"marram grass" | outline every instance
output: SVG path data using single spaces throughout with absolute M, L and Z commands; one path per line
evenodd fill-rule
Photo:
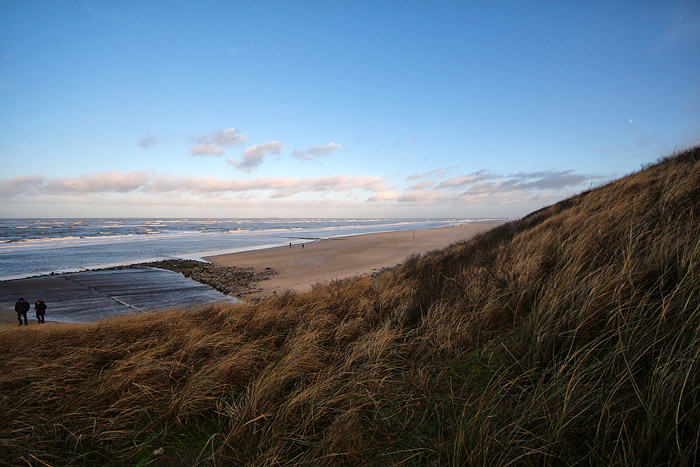
M 375 278 L 362 277 L 320 285 L 307 294 L 291 293 L 249 305 L 200 308 L 116 319 L 96 324 L 0 331 L 0 462 L 12 465 L 693 465 L 700 461 L 700 147 L 668 157 L 632 175 L 568 199 L 462 243 L 418 257 Z

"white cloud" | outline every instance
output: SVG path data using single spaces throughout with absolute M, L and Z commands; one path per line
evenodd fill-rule
M 362 212 L 401 212 L 406 214 L 447 215 L 451 212 L 463 212 L 473 217 L 475 211 L 490 216 L 522 214 L 559 200 L 585 188 L 587 184 L 602 177 L 575 173 L 569 170 L 561 171 L 548 170 L 499 175 L 482 171 L 453 178 L 437 184 L 429 179 L 403 189 L 391 186 L 387 179 L 379 176 L 354 176 L 339 174 L 317 177 L 263 177 L 251 179 L 228 177 L 176 175 L 149 171 L 95 173 L 72 177 L 20 176 L 0 179 L 0 205 L 5 213 L 17 213 L 20 205 L 34 206 L 47 216 L 51 206 L 76 206 L 65 211 L 79 216 L 78 206 L 83 203 L 85 212 L 95 212 L 91 204 L 127 206 L 133 203 L 143 206 L 178 206 L 180 202 L 200 207 L 207 212 L 215 206 L 245 206 L 249 211 L 254 206 L 267 209 L 264 215 L 279 215 L 286 212 L 284 206 L 307 206 L 310 213 L 327 212 L 331 202 L 356 210 L 352 215 Z M 250 147 L 244 153 L 251 159 L 282 151 L 278 142 L 272 142 Z
M 492 173 L 484 170 L 473 173 L 451 178 L 440 183 L 435 189 L 440 190 L 452 191 L 458 189 L 470 194 L 488 193 L 492 195 L 499 192 L 512 192 L 516 191 L 529 192 L 549 190 L 560 190 L 583 185 L 604 178 L 596 175 L 576 174 L 572 170 L 560 171 L 553 170 L 534 172 L 522 172 L 510 175 L 501 175 Z
M 113 172 L 104 172 L 71 178 L 65 178 L 45 179 L 42 189 L 43 193 L 54 194 L 101 193 L 125 193 L 137 190 L 143 186 L 148 180 L 148 172 L 131 172 L 127 173 Z
M 283 215 L 289 217 L 352 217 L 360 215 L 382 217 L 396 215 L 397 209 L 401 209 L 405 218 L 414 212 L 410 206 L 382 206 L 377 203 L 369 204 L 362 200 L 355 200 L 345 196 L 333 197 L 324 197 L 323 202 L 310 205 L 308 199 L 301 198 L 275 199 L 260 197 L 253 194 L 242 194 L 236 197 L 204 196 L 174 193 L 166 197 L 155 197 L 138 193 L 118 196 L 90 195 L 77 195 L 57 197 L 35 195 L 9 203 L 0 204 L 0 213 L 4 217 L 18 217 L 22 216 L 41 217 L 120 217 L 124 216 L 137 217 L 254 217 Z
M 242 160 L 230 158 L 228 162 L 240 169 L 250 173 L 256 169 L 267 154 L 280 155 L 282 148 L 282 144 L 274 140 L 273 142 L 255 145 L 245 149 Z
M 194 147 L 190 149 L 190 154 L 194 156 L 205 156 L 210 155 L 219 156 L 223 155 L 224 151 L 222 147 L 212 144 L 203 144 Z
M 211 133 L 202 137 L 198 138 L 198 142 L 216 144 L 222 146 L 228 146 L 238 144 L 243 142 L 245 138 L 239 131 L 234 128 L 227 129 Z
M 485 170 L 480 171 L 465 175 L 451 178 L 440 183 L 437 187 L 437 189 L 444 189 L 463 186 L 471 184 L 481 180 L 492 178 L 496 178 L 497 176 Z
M 327 155 L 333 151 L 341 148 L 341 144 L 332 142 L 331 142 L 323 146 L 316 146 L 303 150 L 295 149 L 291 155 L 296 158 L 304 161 L 318 158 L 319 157 Z
M 435 182 L 430 181 L 426 181 L 414 185 L 409 187 L 407 191 L 417 191 L 426 189 L 431 187 L 435 185 Z
M 420 191 L 416 191 L 403 194 L 396 200 L 400 203 L 408 203 L 416 205 L 425 205 L 441 203 L 455 203 L 458 199 L 452 194 L 434 190 L 422 190 Z
M 335 194 L 355 192 L 364 192 L 375 193 L 387 190 L 386 182 L 383 178 L 375 176 L 357 176 L 335 175 L 315 178 L 271 177 L 246 180 L 202 176 L 198 177 L 184 176 L 176 176 L 169 174 L 156 174 L 152 172 L 105 172 L 69 178 L 27 177 L 16 177 L 0 179 L 0 196 L 7 199 L 36 196 L 47 198 L 58 198 L 75 195 L 93 195 L 136 193 L 152 196 L 177 193 L 210 196 L 235 195 L 256 193 L 260 196 L 268 198 L 282 198 L 304 193 L 316 193 Z
M 387 201 L 394 201 L 402 204 L 421 205 L 428 205 L 437 203 L 441 204 L 448 203 L 455 203 L 459 200 L 456 195 L 434 190 L 421 190 L 405 193 L 400 193 L 394 189 L 378 193 L 370 197 L 368 201 L 372 202 Z
M 454 169 L 454 167 L 443 167 L 439 168 L 429 171 L 429 172 L 413 174 L 406 177 L 406 180 L 417 180 L 425 178 L 436 177 L 440 178 L 446 175 L 450 170 Z
M 378 193 L 377 193 L 368 199 L 368 201 L 391 201 L 396 200 L 400 198 L 401 194 L 395 190 L 392 189 Z
M 391 202 L 411 206 L 432 206 L 439 209 L 448 206 L 460 208 L 489 208 L 498 211 L 501 207 L 514 206 L 508 209 L 533 209 L 551 203 L 570 195 L 587 184 L 603 178 L 595 175 L 577 174 L 570 170 L 560 171 L 553 170 L 532 172 L 522 172 L 510 175 L 502 175 L 483 170 L 451 178 L 436 185 L 433 181 L 427 180 L 408 187 L 402 191 L 391 189 L 373 194 L 367 201 L 384 203 Z M 408 176 L 406 180 L 417 180 L 445 174 L 445 169 L 441 168 L 427 172 Z
M 373 176 L 359 176 L 351 177 L 344 175 L 333 175 L 323 177 L 299 179 L 294 184 L 278 190 L 273 196 L 276 197 L 285 197 L 304 192 L 315 192 L 319 193 L 360 191 L 379 192 L 387 190 L 384 178 Z
M 0 197 L 5 198 L 9 198 L 22 193 L 30 192 L 38 186 L 42 185 L 44 182 L 44 177 L 38 176 L 17 176 L 12 178 L 0 179 Z
M 241 143 L 246 139 L 239 131 L 234 128 L 227 129 L 218 131 L 196 138 L 198 145 L 190 149 L 190 154 L 196 156 L 203 156 L 208 155 L 221 156 L 227 147 Z
M 195 177 L 183 176 L 173 176 L 166 173 L 155 178 L 145 187 L 145 191 L 156 193 L 169 193 L 178 192 L 183 193 L 216 194 L 245 192 L 252 191 L 284 189 L 291 185 L 296 184 L 299 179 L 278 177 L 274 178 L 263 178 L 251 180 L 245 180 L 221 178 L 206 176 Z

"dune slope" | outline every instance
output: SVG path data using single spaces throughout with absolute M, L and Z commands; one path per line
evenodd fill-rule
M 0 461 L 10 464 L 199 465 L 392 465 L 438 465 L 697 464 L 699 451 L 700 389 L 700 147 L 670 157 L 629 176 L 571 198 L 443 250 L 417 256 L 378 277 L 343 280 L 244 306 L 197 309 L 120 319 L 89 325 L 0 331 Z

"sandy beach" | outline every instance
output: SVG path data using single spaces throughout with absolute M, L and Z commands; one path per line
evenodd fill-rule
M 354 276 L 374 273 L 401 263 L 412 255 L 425 253 L 461 241 L 501 224 L 503 222 L 483 222 L 423 230 L 412 230 L 349 236 L 318 240 L 310 243 L 245 252 L 220 255 L 204 258 L 216 265 L 239 268 L 247 268 L 261 272 L 271 269 L 276 272 L 268 279 L 258 281 L 245 295 L 244 300 L 262 298 L 289 290 L 301 292 L 308 290 L 315 284 Z M 120 314 L 134 311 L 121 307 L 126 304 L 132 307 L 147 309 L 154 303 L 165 303 L 169 306 L 190 306 L 197 303 L 194 298 L 208 300 L 205 295 L 213 292 L 199 290 L 204 285 L 193 281 L 180 285 L 177 278 L 169 278 L 172 273 L 186 282 L 190 280 L 167 270 L 157 275 L 153 269 L 147 270 L 100 271 L 0 282 L 0 294 L 3 299 L 3 308 L 0 312 L 0 326 L 16 325 L 16 315 L 13 306 L 17 297 L 42 297 L 50 304 L 46 322 L 54 321 L 59 311 L 73 315 L 89 309 Z M 33 308 L 28 314 L 30 326 L 36 325 Z M 229 294 L 241 296 L 234 291 Z
M 278 272 L 269 279 L 256 284 L 261 290 L 249 296 L 255 298 L 260 298 L 288 290 L 302 291 L 309 290 L 313 284 L 365 274 L 371 274 L 385 268 L 396 266 L 412 255 L 419 254 L 445 247 L 455 242 L 468 239 L 481 232 L 489 230 L 503 222 L 485 222 L 422 230 L 412 230 L 342 237 L 321 240 L 303 245 L 295 245 L 291 248 L 287 246 L 263 250 L 213 256 L 206 259 L 222 266 L 247 267 L 262 270 L 269 267 Z

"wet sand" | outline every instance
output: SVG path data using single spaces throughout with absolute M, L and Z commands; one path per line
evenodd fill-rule
M 27 314 L 28 325 L 38 325 L 33 305 L 36 300 L 43 300 L 48 306 L 45 325 L 58 322 L 92 322 L 108 317 L 113 317 L 179 306 L 196 306 L 222 301 L 236 303 L 236 299 L 221 293 L 208 286 L 171 271 L 148 268 L 136 268 L 132 269 L 94 271 L 0 282 L 0 325 L 18 325 L 17 316 L 14 310 L 14 304 L 21 296 L 33 306 Z
M 309 290 L 313 284 L 376 272 L 400 264 L 412 255 L 419 254 L 445 247 L 458 241 L 466 240 L 479 233 L 493 228 L 503 222 L 484 222 L 432 229 L 392 232 L 326 239 L 302 245 L 288 246 L 262 250 L 213 256 L 206 259 L 222 266 L 251 267 L 259 271 L 269 267 L 275 270 L 277 274 L 257 284 L 261 290 L 249 296 L 255 298 L 260 298 L 288 290 L 302 291 Z

